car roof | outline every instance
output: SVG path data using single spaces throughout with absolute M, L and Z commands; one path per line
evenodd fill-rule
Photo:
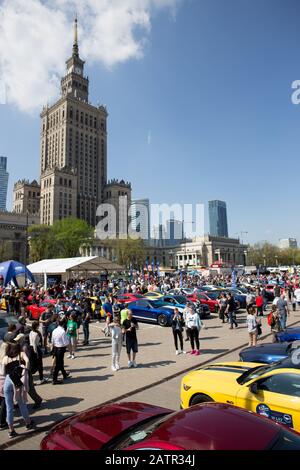
M 172 442 L 173 445 L 190 450 L 211 450 L 215 449 L 222 450 L 232 449 L 237 450 L 264 449 L 268 447 L 272 442 L 281 429 L 278 425 L 267 419 L 250 412 L 231 405 L 216 403 L 206 403 L 201 405 L 197 405 L 173 414 L 160 426 L 159 426 L 147 441 L 147 444 L 158 440 Z

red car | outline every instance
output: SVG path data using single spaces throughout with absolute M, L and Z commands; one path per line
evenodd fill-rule
M 58 301 L 55 299 L 51 299 L 41 302 L 39 305 L 35 304 L 29 305 L 26 309 L 28 315 L 30 320 L 39 320 L 40 317 L 43 312 L 51 305 L 55 305 Z
M 142 403 L 123 402 L 119 404 L 105 405 L 96 407 L 68 418 L 57 425 L 45 436 L 40 445 L 41 450 L 261 450 L 265 449 L 280 450 L 300 450 L 300 434 L 268 419 L 251 412 L 227 404 L 211 403 L 200 404 L 177 412 L 164 408 Z
M 187 295 L 187 299 L 192 302 L 196 302 L 198 299 L 203 304 L 208 305 L 209 308 L 211 313 L 215 313 L 218 312 L 219 306 L 217 300 L 212 299 L 204 292 L 203 292 L 196 294 L 196 293 L 189 295 Z
M 121 294 L 117 296 L 117 299 L 120 304 L 123 304 L 130 303 L 139 299 L 144 298 L 141 294 L 125 293 L 127 294 Z

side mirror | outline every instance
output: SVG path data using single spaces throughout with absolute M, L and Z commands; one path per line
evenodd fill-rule
M 255 382 L 251 384 L 249 388 L 251 392 L 251 393 L 256 394 L 258 393 L 258 386 L 257 382 Z

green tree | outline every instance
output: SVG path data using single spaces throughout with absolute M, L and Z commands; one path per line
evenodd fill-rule
M 129 268 L 131 262 L 135 265 L 142 265 L 145 260 L 145 248 L 144 243 L 142 239 L 133 239 L 129 238 L 123 240 L 117 239 L 108 241 L 108 245 L 112 248 L 116 257 L 117 262 L 121 265 L 123 265 Z
M 1 240 L 0 243 L 0 262 L 11 260 L 13 256 L 13 252 L 12 243 L 10 240 Z
M 55 240 L 53 236 L 53 232 L 52 227 L 44 225 L 34 225 L 28 228 L 29 240 L 29 257 L 31 262 L 36 262 L 42 259 L 50 259 L 55 258 L 56 250 L 56 244 Z
M 72 217 L 56 221 L 53 225 L 52 228 L 53 233 L 59 255 L 58 257 L 63 258 L 75 257 L 79 255 L 79 250 L 81 246 L 87 246 L 91 244 L 91 240 L 93 236 L 93 229 L 83 220 Z
M 32 263 L 42 259 L 65 258 L 79 256 L 79 250 L 81 246 L 86 246 L 91 244 L 91 240 L 93 236 L 93 230 L 85 221 L 71 217 L 57 221 L 51 226 L 39 225 L 33 226 L 29 228 L 29 233 L 30 259 Z

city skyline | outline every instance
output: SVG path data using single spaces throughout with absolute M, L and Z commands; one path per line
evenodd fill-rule
M 134 198 L 148 198 L 155 203 L 189 202 L 194 203 L 216 199 L 225 200 L 230 208 L 230 236 L 247 231 L 246 243 L 267 239 L 277 244 L 280 238 L 300 237 L 300 228 L 290 201 L 296 198 L 296 186 L 299 107 L 293 105 L 291 83 L 300 76 L 300 65 L 296 58 L 298 31 L 295 12 L 299 11 L 299 5 L 292 0 L 286 6 L 277 1 L 255 2 L 241 6 L 236 0 L 230 0 L 226 7 L 218 0 L 197 2 L 192 1 L 166 2 L 169 8 L 148 10 L 150 29 L 141 35 L 147 39 L 139 51 L 110 65 L 102 58 L 93 57 L 93 61 L 87 64 L 87 72 L 91 78 L 91 99 L 104 101 L 109 109 L 110 161 L 108 173 L 132 182 Z M 11 101 L 14 80 L 8 81 L 7 103 L 0 106 L 2 154 L 8 155 L 10 169 L 9 202 L 11 208 L 12 184 L 22 178 L 37 179 L 39 152 L 39 111 L 29 114 L 17 104 L 17 95 Z M 284 192 L 273 190 L 271 182 L 280 180 L 282 164 L 286 168 L 292 168 Z M 93 50 L 83 20 L 81 27 L 84 47 L 83 59 L 89 60 Z M 73 40 L 71 36 L 53 59 L 52 67 L 59 75 L 61 64 L 60 57 Z M 15 1 L 0 6 L 3 15 L 14 10 Z M 113 53 L 119 46 L 108 44 L 104 49 L 107 56 L 116 57 Z M 132 44 L 140 44 L 131 29 Z M 24 30 L 30 26 L 24 14 Z M 14 139 L 16 126 L 20 139 Z M 178 120 L 178 108 L 184 118 Z M 272 5 L 272 19 L 267 15 Z M 151 180 L 155 173 L 155 184 Z M 13 19 L 18 20 L 16 11 Z M 265 186 L 266 175 L 269 183 Z M 176 2 L 177 10 L 172 9 Z

